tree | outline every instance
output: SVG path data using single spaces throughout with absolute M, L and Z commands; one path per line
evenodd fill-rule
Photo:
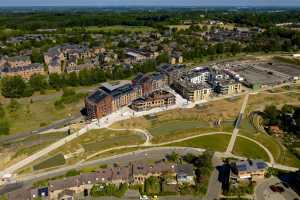
M 216 46 L 216 52 L 219 54 L 223 54 L 224 52 L 224 44 L 222 43 L 218 43 Z
M 29 84 L 31 88 L 35 91 L 43 91 L 47 89 L 48 87 L 48 83 L 45 76 L 40 74 L 34 74 L 34 75 L 30 77 Z
M 265 122 L 267 126 L 268 125 L 278 125 L 280 121 L 279 119 L 280 113 L 280 111 L 278 111 L 275 105 L 270 105 L 265 107 L 264 112 L 267 118 Z
M 294 112 L 294 107 L 292 105 L 288 105 L 286 104 L 281 108 L 281 112 L 287 114 L 293 114 Z
M 163 53 L 159 55 L 156 59 L 157 63 L 159 64 L 164 63 L 168 63 L 169 61 L 169 55 L 167 53 Z
M 35 48 L 33 48 L 32 51 L 31 58 L 32 62 L 37 63 L 43 63 L 43 55 L 40 51 L 39 49 Z
M 177 153 L 173 151 L 171 154 L 167 154 L 166 157 L 168 161 L 173 161 L 174 162 L 178 161 L 180 157 L 178 153 L 177 155 Z
M 21 106 L 21 104 L 15 99 L 11 99 L 10 102 L 7 107 L 10 113 L 11 112 L 16 112 Z
M 230 48 L 230 52 L 234 55 L 236 55 L 236 54 L 241 52 L 241 48 L 239 44 L 237 43 L 232 43 Z
M 62 79 L 62 78 L 59 74 L 55 73 L 53 73 L 49 75 L 49 85 L 53 88 L 57 90 L 61 89 L 64 85 L 64 79 Z
M 0 135 L 7 135 L 9 134 L 10 126 L 9 122 L 5 119 L 0 119 Z
M 1 82 L 2 84 L 2 86 L 1 91 L 3 96 L 9 98 L 18 98 L 23 97 L 25 91 L 27 86 L 26 85 L 25 81 L 23 80 L 21 76 L 15 76 L 11 77 L 4 77 Z
M 71 73 L 67 75 L 67 83 L 69 86 L 73 86 L 73 87 L 78 85 L 79 84 L 79 80 L 76 72 L 71 72 Z
M 4 118 L 5 116 L 5 111 L 3 106 L 0 102 L 0 119 Z
M 151 176 L 150 178 L 149 176 L 149 178 L 145 180 L 145 184 L 144 185 L 146 194 L 151 195 L 156 195 L 160 193 L 161 189 L 160 181 L 158 177 Z

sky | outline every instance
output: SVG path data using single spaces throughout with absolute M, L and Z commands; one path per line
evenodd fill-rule
M 134 6 L 193 6 L 300 6 L 300 0 L 0 0 L 0 7 L 3 6 Z

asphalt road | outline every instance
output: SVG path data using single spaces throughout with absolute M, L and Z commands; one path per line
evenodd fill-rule
M 214 167 L 215 167 L 212 173 L 209 181 L 208 188 L 205 200 L 212 200 L 219 199 L 219 197 L 222 191 L 222 184 L 219 180 L 219 172 L 218 167 L 222 165 L 223 163 L 221 159 L 215 156 L 214 156 L 212 160 Z
M 157 161 L 158 160 L 164 159 L 166 154 L 170 154 L 174 151 L 180 155 L 184 155 L 188 153 L 192 153 L 196 155 L 202 154 L 203 150 L 195 149 L 191 148 L 163 147 L 158 148 L 147 149 L 134 152 L 126 153 L 118 155 L 111 157 L 90 161 L 71 166 L 67 166 L 63 168 L 58 169 L 37 174 L 32 174 L 28 176 L 22 177 L 18 177 L 18 179 L 15 183 L 9 184 L 5 186 L 0 188 L 0 195 L 17 189 L 16 184 L 25 186 L 29 186 L 36 181 L 43 180 L 58 176 L 63 175 L 67 172 L 72 169 L 76 169 L 78 170 L 85 167 L 90 167 L 97 166 L 105 164 L 109 165 L 113 165 L 115 162 L 119 165 L 128 165 L 128 163 L 141 162 Z

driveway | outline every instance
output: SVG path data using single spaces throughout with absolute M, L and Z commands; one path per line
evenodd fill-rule
M 266 180 L 265 180 L 256 187 L 255 191 L 255 195 L 257 200 L 291 200 L 300 199 L 299 195 L 296 194 L 290 187 L 286 186 L 281 183 L 281 180 L 276 177 L 273 177 Z M 273 192 L 270 188 L 271 185 L 276 185 L 274 184 L 279 184 L 277 185 L 283 187 L 285 191 L 281 193 Z

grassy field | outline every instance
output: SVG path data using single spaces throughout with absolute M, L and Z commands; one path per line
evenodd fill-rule
M 278 61 L 287 63 L 295 65 L 300 66 L 300 59 L 294 58 L 290 56 L 274 56 L 274 60 L 277 60 Z
M 69 104 L 62 108 L 58 108 L 54 106 L 54 102 L 60 99 L 62 92 L 60 91 L 49 90 L 46 94 L 42 95 L 38 93 L 31 97 L 17 99 L 20 105 L 16 111 L 9 111 L 8 107 L 10 100 L 0 96 L 1 103 L 5 106 L 8 120 L 9 120 L 11 127 L 10 134 L 14 134 L 22 132 L 31 131 L 51 124 L 56 121 L 72 116 L 80 115 L 80 110 L 84 107 L 84 103 L 83 98 L 78 102 Z M 97 86 L 91 86 L 89 87 L 81 87 L 73 88 L 78 92 L 86 93 Z
M 263 148 L 262 148 L 256 144 L 244 138 L 238 137 L 235 144 L 233 151 L 233 154 L 240 156 L 241 156 L 254 159 L 262 159 L 266 161 L 269 161 L 269 159 L 268 155 Z
M 241 134 L 256 140 L 266 147 L 272 154 L 274 158 L 277 163 L 283 164 L 295 167 L 300 167 L 300 160 L 294 155 L 285 148 L 278 139 L 265 133 L 261 133 L 257 132 L 253 133 L 246 132 L 243 130 L 241 130 L 240 133 Z
M 51 133 L 31 136 L 24 139 L 2 144 L 0 148 L 1 155 L 0 158 L 0 169 L 4 169 L 3 168 L 16 162 L 46 147 L 52 143 L 68 135 L 64 132 L 57 132 L 55 133 Z
M 64 156 L 62 154 L 58 154 L 54 156 L 46 160 L 45 160 L 34 166 L 33 167 L 34 170 L 40 170 L 49 168 L 58 166 L 63 165 L 66 163 Z
M 234 100 L 221 100 L 208 103 L 203 106 L 189 109 L 177 109 L 159 113 L 152 117 L 147 116 L 123 121 L 113 124 L 112 127 L 117 128 L 139 128 L 146 129 L 154 136 L 153 143 L 158 143 L 177 139 L 193 135 L 197 135 L 202 133 L 213 132 L 218 132 L 222 131 L 227 132 L 231 132 L 233 129 L 233 122 L 238 114 L 242 100 L 242 97 Z M 216 127 L 214 124 L 216 120 L 220 120 L 223 122 L 220 127 Z
M 253 111 L 263 111 L 265 107 L 265 106 L 274 104 L 275 105 L 280 108 L 281 107 L 285 104 L 295 105 L 296 106 L 300 106 L 300 95 L 296 93 L 278 94 L 270 94 L 260 93 L 256 95 L 250 95 L 249 98 L 248 104 L 246 109 L 246 113 L 249 113 Z
M 229 142 L 231 136 L 230 135 L 220 134 L 215 134 L 217 135 L 204 136 L 189 140 L 183 141 L 184 142 L 175 143 L 168 145 L 165 146 L 171 146 L 188 147 L 201 148 L 216 151 L 222 152 L 226 151 L 227 146 Z
M 280 139 L 269 135 L 268 134 L 259 132 L 255 129 L 252 126 L 248 120 L 243 120 L 241 125 L 240 134 L 242 134 L 256 140 L 266 147 L 271 152 L 274 157 L 275 161 L 278 163 L 296 167 L 300 167 L 300 160 L 294 155 L 285 148 L 281 143 Z M 273 89 L 269 91 L 271 94 L 259 93 L 255 95 L 250 95 L 248 105 L 246 109 L 246 113 L 248 114 L 254 111 L 264 111 L 265 106 L 273 104 L 280 108 L 285 104 L 289 104 L 297 106 L 300 106 L 300 98 L 299 94 L 295 93 L 273 94 L 272 93 L 280 92 L 295 91 L 300 91 L 300 85 L 293 85 L 291 86 L 287 86 L 279 88 Z
M 51 155 L 54 155 L 60 152 L 68 156 L 67 163 L 72 164 L 77 162 L 93 154 L 106 149 L 119 146 L 141 144 L 145 141 L 143 137 L 137 133 L 129 131 L 113 131 L 105 129 L 99 129 L 97 130 L 92 130 L 82 136 L 79 137 L 65 145 L 53 152 L 51 152 Z
M 110 148 L 119 146 L 128 145 L 132 145 L 141 144 L 145 141 L 143 137 L 137 133 L 128 131 L 113 131 L 106 129 L 100 129 L 96 130 L 92 130 L 70 142 L 50 153 L 46 156 L 41 159 L 47 160 L 61 153 L 65 158 L 66 164 L 74 164 L 80 161 L 85 159 L 89 156 L 100 151 Z M 18 170 L 21 172 L 25 169 L 31 166 L 33 168 L 37 169 L 35 166 L 40 164 L 41 160 L 34 161 L 30 166 L 26 166 L 22 169 Z M 32 171 L 27 172 L 28 173 Z

